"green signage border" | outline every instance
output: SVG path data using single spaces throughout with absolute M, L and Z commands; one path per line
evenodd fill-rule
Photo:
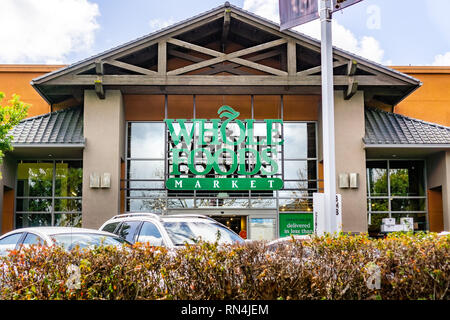
M 262 190 L 279 190 L 283 188 L 283 181 L 279 178 L 169 178 L 166 183 L 167 189 L 172 190 L 219 190 L 230 191 L 237 190 L 235 191 Z
M 212 127 L 206 128 L 207 119 L 192 119 L 193 124 L 189 129 L 186 123 L 187 119 L 168 119 L 164 120 L 167 126 L 172 141 L 175 148 L 168 149 L 172 156 L 172 164 L 170 168 L 169 176 L 176 177 L 166 180 L 166 188 L 170 190 L 223 190 L 227 191 L 238 190 L 279 190 L 283 188 L 283 181 L 278 178 L 206 178 L 212 173 L 219 176 L 231 176 L 236 174 L 242 176 L 250 176 L 259 175 L 269 177 L 279 174 L 279 165 L 277 159 L 277 146 L 283 145 L 284 141 L 281 137 L 279 130 L 273 126 L 279 124 L 283 125 L 283 119 L 265 119 L 266 129 L 266 138 L 259 140 L 254 137 L 254 119 L 248 119 L 244 121 L 238 119 L 240 113 L 229 106 L 222 106 L 218 111 L 219 119 L 210 119 L 208 123 L 212 124 Z M 232 123 L 239 127 L 239 133 L 237 140 L 228 138 L 227 126 Z M 196 176 L 206 177 L 204 178 L 174 178 L 181 175 L 180 165 L 186 165 L 190 173 Z M 188 148 L 194 141 L 195 125 L 198 124 L 199 138 L 195 147 Z M 195 161 L 199 154 L 206 161 L 199 171 Z M 223 157 L 226 153 L 231 161 L 228 167 L 223 165 Z M 254 159 L 254 164 L 250 169 L 247 163 L 250 156 Z M 217 150 L 211 151 L 210 145 L 215 146 L 223 145 Z M 179 125 L 179 134 L 175 129 L 175 125 Z M 204 138 L 208 132 L 208 141 Z
M 279 213 L 279 231 L 280 237 L 288 237 L 292 235 L 296 236 L 297 235 L 306 235 L 314 233 L 314 220 L 313 213 Z

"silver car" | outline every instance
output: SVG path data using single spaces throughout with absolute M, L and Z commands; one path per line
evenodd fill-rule
M 17 229 L 7 233 L 0 237 L 0 256 L 6 256 L 10 250 L 18 249 L 24 246 L 37 245 L 42 245 L 46 246 L 57 245 L 64 247 L 66 250 L 70 250 L 78 246 L 82 248 L 104 245 L 121 246 L 125 243 L 129 243 L 125 240 L 113 234 L 106 232 L 90 229 L 70 227 L 32 227 L 28 228 Z
M 187 244 L 194 244 L 199 240 L 210 242 L 218 241 L 219 244 L 230 244 L 237 243 L 241 244 L 245 242 L 240 236 L 228 228 L 213 219 L 206 216 L 193 214 L 185 215 L 159 215 L 151 213 L 131 213 L 116 216 L 104 223 L 99 230 L 110 232 L 115 234 L 123 238 L 132 243 L 138 242 L 145 243 L 155 246 L 164 246 L 169 248 L 173 248 Z

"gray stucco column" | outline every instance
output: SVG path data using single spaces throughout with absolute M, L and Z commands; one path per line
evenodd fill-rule
M 344 95 L 342 91 L 335 91 L 335 133 L 336 167 L 337 193 L 342 195 L 343 215 L 343 232 L 367 232 L 367 203 L 366 170 L 366 155 L 363 140 L 365 133 L 364 98 L 364 93 L 359 91 L 349 100 L 344 100 Z M 355 189 L 343 189 L 339 188 L 339 173 L 359 173 L 359 188 Z
M 121 159 L 124 155 L 124 132 L 125 128 L 124 111 L 122 96 L 120 90 L 106 90 L 105 99 L 99 99 L 94 90 L 86 90 L 84 93 L 84 135 L 86 140 L 86 144 L 83 155 L 83 199 L 82 201 L 83 227 L 92 228 L 99 228 L 103 222 L 120 212 L 120 181 Z M 90 188 L 90 178 L 91 174 L 103 175 L 105 173 L 111 174 L 111 184 L 110 188 Z

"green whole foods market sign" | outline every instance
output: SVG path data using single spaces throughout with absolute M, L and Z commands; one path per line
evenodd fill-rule
M 193 119 L 189 121 L 185 119 L 165 119 L 169 132 L 169 179 L 165 182 L 168 190 L 224 190 L 229 191 L 260 190 L 278 190 L 283 188 L 283 182 L 279 177 L 280 146 L 284 143 L 281 137 L 281 128 L 283 121 L 279 119 L 272 119 L 264 120 L 264 123 L 258 123 L 254 120 L 238 120 L 240 113 L 229 106 L 222 106 L 218 111 L 219 119 Z

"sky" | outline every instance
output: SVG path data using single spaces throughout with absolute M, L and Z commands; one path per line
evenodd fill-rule
M 207 0 L 16 0 L 0 0 L 2 7 L 0 14 L 0 42 L 2 46 L 0 53 L 0 64 L 70 64 L 143 36 L 216 7 L 223 5 L 225 1 Z M 450 21 L 448 14 L 450 7 L 450 0 L 362 0 L 364 1 L 333 15 L 333 45 L 377 62 L 387 65 L 425 65 L 450 66 Z M 231 4 L 278 23 L 278 0 L 229 0 Z M 317 20 L 294 29 L 320 39 L 320 25 Z

